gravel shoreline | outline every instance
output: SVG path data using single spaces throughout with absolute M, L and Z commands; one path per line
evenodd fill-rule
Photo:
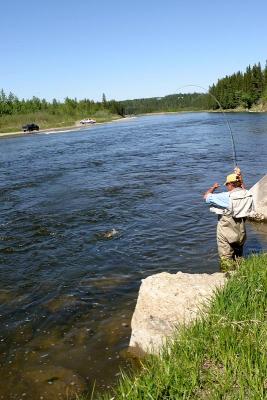
M 117 122 L 128 120 L 135 118 L 136 117 L 123 117 L 125 118 L 120 118 L 104 122 L 98 122 L 93 124 L 83 125 L 77 124 L 65 127 L 50 128 L 44 129 L 43 129 L 29 133 L 20 131 L 14 132 L 0 133 L 0 139 L 3 138 L 26 136 L 39 134 L 46 133 L 63 133 L 76 131 L 80 131 L 88 129 L 90 127 Z

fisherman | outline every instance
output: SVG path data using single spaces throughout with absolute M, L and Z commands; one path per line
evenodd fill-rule
M 204 193 L 204 198 L 210 206 L 211 204 L 210 211 L 218 215 L 217 238 L 218 251 L 221 263 L 221 271 L 227 271 L 236 268 L 238 262 L 241 258 L 243 254 L 243 248 L 246 238 L 246 229 L 245 225 L 246 217 L 250 214 L 253 209 L 253 201 L 251 193 L 245 189 L 245 187 L 240 169 L 236 167 L 233 173 L 227 176 L 225 184 L 227 191 L 215 195 L 214 192 L 220 185 L 216 183 Z

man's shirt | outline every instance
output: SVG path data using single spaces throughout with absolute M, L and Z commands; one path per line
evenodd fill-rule
M 230 204 L 229 192 L 221 192 L 223 193 L 213 194 L 209 193 L 206 199 L 206 203 L 219 208 L 222 209 L 229 208 Z

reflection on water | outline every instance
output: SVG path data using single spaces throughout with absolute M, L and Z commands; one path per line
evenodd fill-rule
M 231 146 L 228 130 L 220 114 L 197 113 L 144 117 L 112 125 L 96 126 L 77 132 L 34 136 L 1 140 L 0 165 L 0 267 L 1 280 L 0 297 L 0 367 L 1 371 L 0 399 L 64 399 L 76 392 L 91 388 L 95 380 L 98 388 L 106 387 L 114 381 L 121 367 L 129 362 L 123 352 L 129 341 L 131 316 L 134 308 L 141 279 L 151 274 L 163 271 L 214 272 L 218 270 L 215 233 L 216 221 L 202 201 L 202 193 L 215 181 L 223 182 L 232 167 Z M 248 186 L 252 186 L 264 173 L 267 148 L 267 115 L 249 114 L 228 114 L 235 137 L 239 161 L 245 175 Z M 246 253 L 267 249 L 265 225 L 249 224 Z

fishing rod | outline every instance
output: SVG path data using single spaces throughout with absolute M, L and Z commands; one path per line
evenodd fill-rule
M 224 117 L 228 127 L 230 134 L 232 146 L 232 148 L 234 167 L 235 169 L 237 166 L 237 156 L 233 133 L 228 119 L 227 118 L 224 112 L 221 104 L 217 98 L 211 93 L 210 93 L 208 89 L 199 85 L 195 85 L 189 84 L 190 85 L 186 85 L 179 88 L 176 90 L 178 91 L 181 89 L 188 87 L 194 87 L 199 88 L 206 91 L 216 102 L 218 104 L 221 111 Z

